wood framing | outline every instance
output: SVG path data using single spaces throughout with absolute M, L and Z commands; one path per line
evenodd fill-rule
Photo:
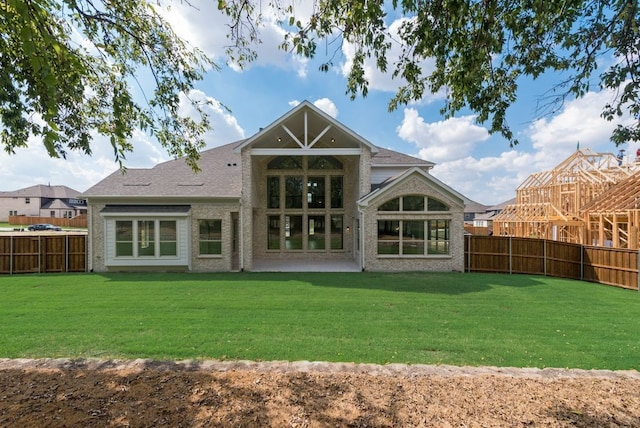
M 587 244 L 591 245 L 606 246 L 617 248 L 640 249 L 640 170 L 632 176 L 612 187 L 608 191 L 585 206 L 583 210 L 583 216 L 587 230 Z
M 591 244 L 593 240 L 593 228 L 587 226 L 592 220 L 584 214 L 584 207 L 607 192 L 613 186 L 631 177 L 637 169 L 637 165 L 628 163 L 622 165 L 612 153 L 595 153 L 588 149 L 580 149 L 551 170 L 532 174 L 516 190 L 516 204 L 508 205 L 494 220 L 494 235 L 540 238 L 582 244 Z M 598 230 L 605 229 L 599 226 Z M 601 239 L 597 242 L 605 242 Z

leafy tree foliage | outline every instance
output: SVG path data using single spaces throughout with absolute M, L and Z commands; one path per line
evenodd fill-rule
M 215 67 L 204 55 L 188 46 L 178 38 L 148 0 L 1 0 L 0 5 L 0 141 L 5 151 L 13 154 L 16 148 L 26 146 L 29 136 L 41 137 L 51 157 L 65 157 L 69 149 L 91 154 L 92 132 L 108 136 L 117 160 L 121 162 L 133 148 L 130 141 L 133 131 L 138 128 L 153 134 L 172 156 L 186 155 L 192 167 L 197 168 L 198 150 L 204 146 L 203 134 L 210 126 L 200 104 L 192 101 L 199 115 L 196 119 L 179 115 L 180 95 L 187 96 L 206 68 Z M 142 104 L 135 100 L 136 91 L 144 94 L 145 100 Z
M 390 3 L 382 0 L 315 0 L 312 15 L 303 22 L 296 18 L 294 8 L 275 0 L 270 3 L 284 24 L 292 28 L 281 46 L 308 57 L 315 57 L 318 42 L 333 43 L 336 39 L 354 45 L 355 53 L 347 82 L 347 92 L 352 96 L 367 95 L 368 83 L 365 73 L 365 60 L 373 58 L 378 69 L 385 72 L 389 69 L 403 83 L 389 104 L 390 109 L 423 98 L 426 94 L 446 90 L 447 102 L 442 112 L 447 118 L 464 108 L 474 110 L 480 123 L 490 122 L 491 133 L 500 133 L 512 143 L 517 143 L 506 119 L 507 108 L 516 100 L 518 85 L 525 75 L 536 79 L 546 72 L 557 72 L 558 81 L 545 105 L 554 111 L 569 97 L 582 97 L 591 89 L 612 89 L 616 95 L 603 109 L 602 116 L 609 120 L 625 115 L 633 117 L 633 123 L 617 127 L 611 139 L 617 144 L 640 139 L 640 41 L 638 0 L 394 0 Z M 218 1 L 218 7 L 228 13 L 235 23 L 230 34 L 241 58 L 253 58 L 252 44 L 258 42 L 261 16 L 256 13 L 256 3 L 244 0 Z M 396 37 L 389 32 L 387 13 L 392 11 L 406 17 Z M 402 45 L 402 54 L 390 64 L 389 52 L 393 36 Z M 435 62 L 434 70 L 424 70 L 423 64 L 427 58 Z M 320 68 L 327 71 L 333 64 L 330 57 Z

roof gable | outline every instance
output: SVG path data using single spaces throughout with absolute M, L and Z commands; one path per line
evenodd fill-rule
M 362 198 L 357 202 L 361 206 L 368 206 L 370 202 L 383 196 L 402 184 L 411 177 L 416 175 L 426 182 L 431 187 L 450 198 L 454 202 L 463 208 L 465 199 L 464 196 L 429 174 L 419 167 L 413 167 L 397 177 L 390 180 L 382 187 L 378 188 Z
M 260 154 L 349 154 L 354 154 L 365 146 L 373 153 L 379 151 L 377 147 L 309 102 L 304 101 L 281 117 L 236 147 L 235 152 L 240 153 L 242 149 L 250 147 L 253 153 Z

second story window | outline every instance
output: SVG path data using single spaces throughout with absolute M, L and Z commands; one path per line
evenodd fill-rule
M 27 197 L 25 199 L 25 204 L 30 204 L 30 199 L 31 198 Z

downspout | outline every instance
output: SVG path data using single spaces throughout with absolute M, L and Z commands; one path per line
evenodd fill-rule
M 87 228 L 86 247 L 87 251 L 86 260 L 87 260 L 85 268 L 87 272 L 93 272 L 93 263 L 92 259 L 93 251 L 93 240 L 91 239 L 93 234 L 92 226 L 93 226 L 92 216 L 93 208 L 89 203 L 87 199 Z M 106 236 L 104 240 L 106 243 Z
M 358 211 L 360 218 L 360 226 L 358 231 L 360 243 L 360 263 L 361 271 L 365 271 L 365 247 L 364 232 L 365 228 L 364 219 L 364 213 L 362 210 L 360 205 L 358 205 Z
M 241 196 L 239 200 L 239 232 L 238 230 L 239 236 L 239 268 L 240 272 L 244 272 L 244 239 L 245 239 L 243 231 L 244 220 L 243 207 L 243 198 L 241 192 Z

